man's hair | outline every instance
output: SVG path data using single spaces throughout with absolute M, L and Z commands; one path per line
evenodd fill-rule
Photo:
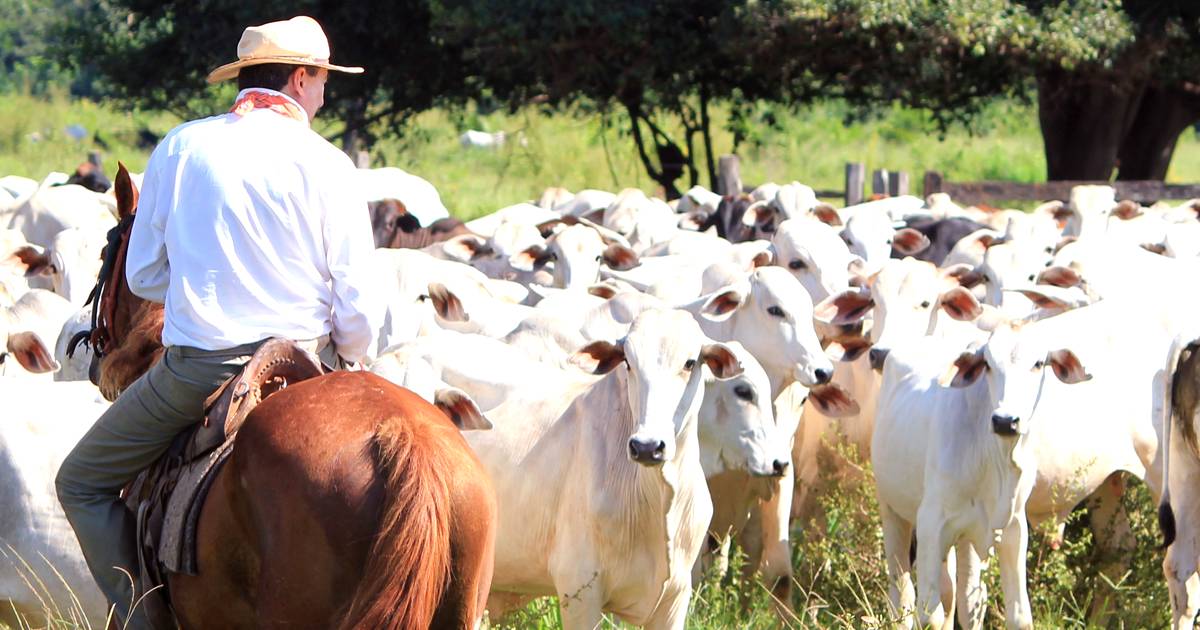
M 278 91 L 283 89 L 294 71 L 300 67 L 304 68 L 308 76 L 317 76 L 319 68 L 312 66 L 300 66 L 295 64 L 273 63 L 250 65 L 241 68 L 238 75 L 238 91 L 250 88 L 264 88 Z

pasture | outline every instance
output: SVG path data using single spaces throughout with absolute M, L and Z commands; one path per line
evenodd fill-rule
M 425 178 L 435 186 L 452 215 L 465 220 L 484 216 L 504 206 L 535 198 L 548 186 L 610 190 L 635 187 L 654 194 L 627 135 L 602 121 L 526 110 L 516 114 L 433 111 L 415 117 L 403 138 L 383 138 L 372 148 L 373 166 L 396 166 Z M 697 629 L 740 628 L 886 628 L 897 620 L 889 608 L 887 565 L 871 463 L 847 445 L 831 443 L 821 450 L 815 514 L 791 523 L 792 597 L 796 613 L 778 614 L 770 590 L 755 578 L 741 574 L 747 558 L 735 548 L 727 572 L 708 571 L 694 587 L 686 627 Z M 921 112 L 896 108 L 880 118 L 843 125 L 847 109 L 833 102 L 799 112 L 759 112 L 775 120 L 741 146 L 743 180 L 749 183 L 799 181 L 818 189 L 841 188 L 844 164 L 850 160 L 913 173 L 915 183 L 923 170 L 936 168 L 955 180 L 1038 181 L 1046 169 L 1034 109 L 1010 103 L 991 105 L 974 129 L 954 128 L 941 138 Z M 1092 513 L 1086 506 L 1073 512 L 1065 524 L 1065 539 L 1056 541 L 1054 520 L 1033 528 L 1026 560 L 1033 618 L 1037 628 L 1157 628 L 1169 625 L 1171 608 L 1161 567 L 1163 555 L 1150 490 L 1129 474 L 1121 501 L 1129 515 L 1129 546 L 1112 556 L 1099 550 L 1087 525 Z M 127 111 L 54 96 L 46 100 L 11 94 L 0 99 L 0 175 L 21 175 L 39 179 L 50 171 L 70 172 L 101 139 L 106 173 L 114 175 L 118 158 L 134 171 L 143 171 L 149 154 L 146 133 L 159 137 L 178 121 L 171 114 Z M 563 627 L 557 599 L 542 597 L 502 620 L 489 620 L 485 627 L 548 630 Z M 1200 182 L 1200 143 L 1190 130 L 1180 139 L 1168 181 Z M 982 575 L 988 591 L 985 627 L 1003 627 L 1005 618 L 998 563 L 993 557 Z M 494 149 L 466 149 L 457 138 L 466 128 L 506 132 L 508 142 Z M 45 602 L 56 629 L 87 627 L 70 619 L 69 603 Z M 74 123 L 90 131 L 85 141 L 71 140 L 63 130 Z M 1106 610 L 1093 611 L 1099 593 L 1109 597 Z M 0 552 L 0 571 L 21 571 L 16 561 L 11 569 Z M 718 153 L 730 145 L 728 134 L 717 136 Z M 609 614 L 601 627 L 626 628 Z M 325 134 L 336 130 L 318 125 Z

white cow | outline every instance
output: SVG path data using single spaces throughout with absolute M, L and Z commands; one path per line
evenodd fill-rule
M 65 298 L 77 307 L 81 307 L 96 284 L 102 262 L 101 255 L 106 242 L 104 233 L 89 231 L 75 226 L 63 230 L 54 236 L 49 246 L 43 252 L 28 244 L 13 253 L 10 265 L 17 269 L 23 268 L 24 275 L 48 277 L 55 293 Z
M 628 622 L 652 628 L 683 628 L 691 592 L 691 572 L 713 512 L 700 463 L 696 423 L 702 396 L 703 365 L 722 378 L 741 372 L 729 347 L 707 341 L 686 312 L 652 310 L 638 315 L 625 338 L 616 344 L 593 342 L 576 356 L 580 364 L 605 377 L 598 380 L 559 373 L 557 380 L 539 379 L 486 412 L 496 426 L 492 431 L 465 436 L 493 478 L 498 494 L 499 526 L 493 593 L 523 596 L 558 595 L 565 629 L 592 629 L 606 610 Z M 487 405 L 468 383 L 460 385 L 486 409 Z M 522 365 L 505 365 L 515 379 L 525 371 Z M 504 596 L 492 598 L 488 607 L 497 613 Z
M 69 227 L 79 227 L 87 234 L 104 234 L 117 223 L 107 206 L 100 202 L 101 195 L 78 185 L 66 185 L 40 188 L 37 192 L 23 201 L 13 212 L 9 223 L 5 227 L 21 231 L 29 243 L 46 248 L 50 247 L 55 236 Z
M 60 368 L 54 358 L 52 344 L 56 342 L 65 322 L 73 316 L 77 310 L 65 299 L 51 292 L 34 288 L 20 297 L 12 307 L 0 308 L 0 358 L 10 355 L 16 356 L 17 361 L 0 361 L 0 375 L 8 377 L 34 377 L 51 379 L 50 373 Z
M 597 230 L 588 225 L 576 224 L 567 227 L 548 238 L 545 246 L 538 245 L 530 247 L 512 256 L 509 261 L 513 268 L 523 271 L 533 271 L 553 263 L 554 286 L 558 288 L 582 289 L 598 280 L 602 264 L 617 269 L 628 269 L 637 263 L 637 256 L 629 247 L 616 242 L 607 242 Z
M 774 251 L 774 264 L 788 269 L 808 291 L 814 302 L 850 288 L 851 264 L 859 258 L 851 254 L 846 244 L 834 228 L 820 221 L 810 218 L 789 219 L 780 224 L 771 240 Z
M 92 383 L 65 383 L 0 380 L 0 397 L 5 404 L 4 421 L 0 423 L 0 467 L 5 481 L 0 486 L 0 623 L 20 627 L 50 627 L 66 620 L 71 626 L 101 628 L 105 622 L 107 603 L 94 582 L 75 537 L 55 494 L 54 479 L 62 460 L 108 406 Z M 12 618 L 14 607 L 25 623 Z
M 436 220 L 449 217 L 449 213 L 442 201 L 436 189 L 428 180 L 395 167 L 357 169 L 356 185 L 364 201 L 378 201 L 386 199 L 393 199 L 401 201 L 409 214 L 417 218 L 422 226 L 428 226 Z

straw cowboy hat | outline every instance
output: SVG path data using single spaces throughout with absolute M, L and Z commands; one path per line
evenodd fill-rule
M 237 77 L 241 68 L 258 64 L 277 63 L 313 66 L 348 73 L 362 73 L 364 68 L 337 66 L 329 63 L 330 49 L 327 37 L 316 20 L 306 16 L 299 16 L 285 21 L 279 21 L 246 28 L 237 46 L 238 60 L 218 67 L 208 75 L 207 82 L 214 83 Z

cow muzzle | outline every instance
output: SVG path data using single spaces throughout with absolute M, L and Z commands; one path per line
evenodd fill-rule
M 650 466 L 662 465 L 666 460 L 666 444 L 663 440 L 639 438 L 635 437 L 629 439 L 629 451 L 630 459 L 640 464 Z
M 994 434 L 1004 436 L 1015 436 L 1018 434 L 1019 418 L 1003 414 L 994 414 L 991 419 Z

